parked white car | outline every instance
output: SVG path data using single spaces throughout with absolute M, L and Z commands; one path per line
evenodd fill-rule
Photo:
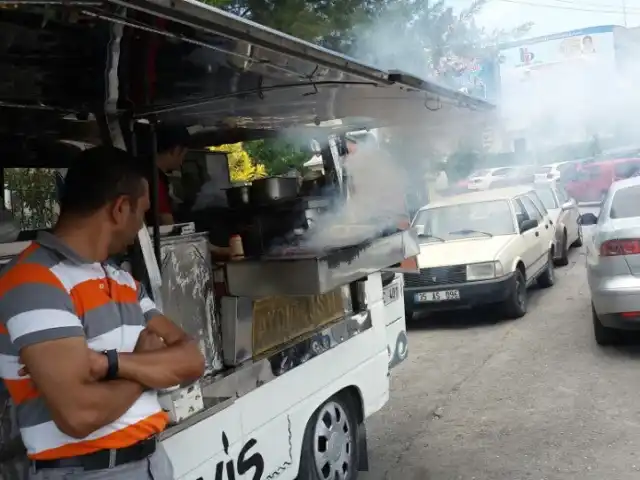
M 467 184 L 468 189 L 473 190 L 489 189 L 492 183 L 498 180 L 504 179 L 514 171 L 514 167 L 499 167 L 497 168 L 492 168 L 479 170 L 471 174 L 468 179 Z
M 472 308 L 485 304 L 499 304 L 507 316 L 513 318 L 523 317 L 527 310 L 527 288 L 536 281 L 542 288 L 554 285 L 554 268 L 555 228 L 546 210 L 542 211 L 535 205 L 541 202 L 532 187 L 510 187 L 469 193 L 447 198 L 424 207 L 416 214 L 412 225 L 421 237 L 421 248 L 419 257 L 420 273 L 405 274 L 405 302 L 407 314 L 428 311 Z
M 580 247 L 583 243 L 583 237 L 582 228 L 579 223 L 580 213 L 578 205 L 575 199 L 569 197 L 563 187 L 556 182 L 547 182 L 535 184 L 535 190 L 543 204 L 542 208 L 546 209 L 556 228 L 555 246 L 555 257 L 556 265 L 563 266 L 569 264 L 569 249 L 572 247 Z
M 574 176 L 578 165 L 580 161 L 567 161 L 563 162 L 558 162 L 541 166 L 536 169 L 535 174 L 535 182 L 544 182 L 561 180 L 561 178 Z

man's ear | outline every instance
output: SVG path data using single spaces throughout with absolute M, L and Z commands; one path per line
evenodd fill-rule
M 117 224 L 123 223 L 126 219 L 130 211 L 131 207 L 130 201 L 127 197 L 123 196 L 118 196 L 111 204 L 110 211 L 110 215 L 113 221 Z

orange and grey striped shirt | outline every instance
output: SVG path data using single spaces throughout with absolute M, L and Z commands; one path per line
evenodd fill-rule
M 87 454 L 103 449 L 122 448 L 136 443 L 164 430 L 168 419 L 159 404 L 156 391 L 146 391 L 122 417 L 82 439 L 75 439 L 61 432 L 54 423 L 44 400 L 29 377 L 19 377 L 19 353 L 21 348 L 45 341 L 84 335 L 90 348 L 96 351 L 115 349 L 121 352 L 132 352 L 139 336 L 147 321 L 159 312 L 140 284 L 127 272 L 110 264 L 93 263 L 85 260 L 49 233 L 41 233 L 38 238 L 7 266 L 0 275 L 0 374 L 16 406 L 17 422 L 29 456 L 33 459 L 54 459 Z

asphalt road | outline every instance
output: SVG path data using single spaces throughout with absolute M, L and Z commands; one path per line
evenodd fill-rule
M 460 314 L 421 319 L 413 322 L 409 334 L 410 357 L 392 373 L 392 397 L 387 407 L 367 421 L 371 471 L 361 476 L 366 480 L 522 480 L 526 479 L 545 480 L 623 480 L 640 478 L 640 343 L 635 337 L 625 346 L 605 349 L 598 347 L 593 340 L 589 295 L 582 252 L 573 250 L 570 265 L 556 270 L 556 285 L 549 290 L 530 290 L 529 314 L 516 321 L 496 321 L 491 314 Z

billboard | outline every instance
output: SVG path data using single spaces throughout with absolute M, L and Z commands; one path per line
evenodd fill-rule
M 435 80 L 453 89 L 488 101 L 493 103 L 497 100 L 498 92 L 498 84 L 497 80 L 498 72 L 498 68 L 496 60 L 494 56 L 479 57 L 474 56 L 464 57 L 451 55 L 441 59 L 435 70 L 436 75 Z
M 615 26 L 599 26 L 554 34 L 499 46 L 498 60 L 500 67 L 499 79 L 501 116 L 511 130 L 528 131 L 527 136 L 536 142 L 551 145 L 583 140 L 608 129 L 602 113 L 613 97 L 617 83 L 614 32 Z

